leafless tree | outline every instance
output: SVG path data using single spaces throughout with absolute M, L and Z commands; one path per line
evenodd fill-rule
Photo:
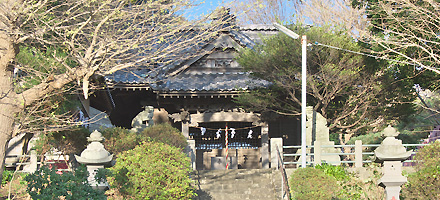
M 377 52 L 384 57 L 400 60 L 407 64 L 409 63 L 422 68 L 430 70 L 436 73 L 440 73 L 440 69 L 438 67 L 440 63 L 440 52 L 438 46 L 440 43 L 439 37 L 440 29 L 440 22 L 439 11 L 440 3 L 436 1 L 420 1 L 398 0 L 393 0 L 389 1 L 379 1 L 371 5 L 370 15 L 375 15 L 371 19 L 371 27 L 376 31 L 383 34 L 372 33 L 367 39 L 372 43 L 377 44 L 382 47 L 383 51 Z
M 342 27 L 349 31 L 354 37 L 359 37 L 361 33 L 365 33 L 367 25 L 367 20 L 365 16 L 366 4 L 353 7 L 350 0 L 335 0 L 331 1 L 313 0 L 307 0 L 303 1 L 298 1 L 297 13 L 297 21 L 300 22 L 309 24 L 310 23 L 317 26 L 329 25 Z
M 196 55 L 195 46 L 201 45 L 214 35 L 224 26 L 222 20 L 213 21 L 209 24 L 202 21 L 185 21 L 178 13 L 191 5 L 188 1 L 169 1 L 165 0 L 132 2 L 127 0 L 68 0 L 64 1 L 50 0 L 1 0 L 0 5 L 0 145 L 0 161 L 4 160 L 7 143 L 14 134 L 18 132 L 20 125 L 33 124 L 24 116 L 30 116 L 30 113 L 40 111 L 44 100 L 57 93 L 61 93 L 68 86 L 79 86 L 85 98 L 88 98 L 91 77 L 95 74 L 105 75 L 114 73 L 119 70 L 135 67 L 149 68 L 153 71 L 173 62 Z M 23 65 L 17 64 L 17 55 L 22 47 L 36 48 L 47 54 L 51 61 L 37 67 L 30 64 Z M 14 70 L 25 72 L 25 77 L 17 79 L 14 75 Z M 3 161 L 0 167 L 0 175 L 5 165 Z
M 276 0 L 246 0 L 242 1 L 233 1 L 226 6 L 230 6 L 232 11 L 237 17 L 237 22 L 242 25 L 249 24 L 271 24 L 274 22 L 280 22 L 289 23 L 293 22 L 294 16 L 295 13 L 291 12 L 297 3 L 296 1 Z

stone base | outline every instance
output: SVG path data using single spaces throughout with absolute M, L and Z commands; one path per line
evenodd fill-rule
M 225 163 L 226 158 L 224 157 L 211 157 L 211 170 L 225 170 L 226 168 L 226 161 Z M 237 158 L 235 157 L 229 157 L 228 156 L 229 164 L 228 168 L 231 169 L 238 169 Z

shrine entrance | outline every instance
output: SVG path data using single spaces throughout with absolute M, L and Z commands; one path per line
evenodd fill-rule
M 196 149 L 201 149 L 205 150 L 210 149 L 222 149 L 226 147 L 226 127 L 228 127 L 228 149 L 258 149 L 261 145 L 261 127 L 252 125 L 252 122 L 204 122 L 200 123 L 198 127 L 190 127 L 190 139 L 195 139 Z
M 257 169 L 261 168 L 261 156 L 260 149 L 262 145 L 261 138 L 261 126 L 253 125 L 253 122 L 200 122 L 197 126 L 189 127 L 189 138 L 195 140 L 196 156 L 196 169 L 201 170 L 207 170 L 216 168 L 212 162 L 216 159 L 219 159 L 226 163 L 226 156 L 230 163 L 230 169 Z

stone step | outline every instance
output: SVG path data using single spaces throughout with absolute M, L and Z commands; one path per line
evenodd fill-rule
M 232 169 L 228 170 L 210 170 L 196 171 L 191 175 L 196 183 L 198 197 L 194 198 L 198 200 L 246 200 L 250 199 L 255 200 L 276 200 L 281 199 L 281 174 L 279 171 L 272 169 Z

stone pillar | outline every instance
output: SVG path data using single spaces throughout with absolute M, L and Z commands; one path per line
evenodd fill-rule
M 362 141 L 360 140 L 356 140 L 355 143 L 355 167 L 358 168 L 363 167 L 363 162 L 362 159 L 363 161 L 362 151 L 363 153 L 362 146 Z
M 271 168 L 277 168 L 278 170 L 279 162 L 280 162 L 277 149 L 277 146 L 281 157 L 283 153 L 283 142 L 282 138 L 271 138 L 270 141 L 270 145 L 271 163 Z
M 187 140 L 189 137 L 189 122 L 186 122 L 182 121 L 182 133 Z
M 402 175 L 402 162 L 400 161 L 384 161 L 383 166 L 383 172 L 384 176 L 380 179 L 381 186 L 385 186 L 386 198 L 388 200 L 398 200 L 401 188 L 400 186 L 407 182 L 407 178 L 403 176 Z
M 195 140 L 187 140 L 188 144 L 187 149 L 186 147 L 186 152 L 188 156 L 191 160 L 191 165 L 193 170 L 196 170 L 196 153 Z
M 402 175 L 402 162 L 412 155 L 412 151 L 406 151 L 405 147 L 402 145 L 402 141 L 395 138 L 400 133 L 394 128 L 390 126 L 384 129 L 383 134 L 386 138 L 382 141 L 381 145 L 374 151 L 375 158 L 376 156 L 375 162 L 383 163 L 383 177 L 379 180 L 380 184 L 379 185 L 385 188 L 386 196 L 386 200 L 399 200 L 400 186 L 404 184 L 408 179 Z
M 315 141 L 314 144 L 314 165 L 321 165 L 321 152 L 322 154 L 321 146 L 321 142 L 319 141 Z
M 36 171 L 38 166 L 37 167 L 38 159 L 36 150 L 31 150 L 30 153 L 30 160 L 29 169 L 28 169 L 30 173 L 32 173 Z
M 269 146 L 268 142 L 269 142 L 268 132 L 268 128 L 267 124 L 261 127 L 261 146 L 260 150 L 262 159 L 262 169 L 270 168 L 269 167 L 270 157 L 269 154 Z

